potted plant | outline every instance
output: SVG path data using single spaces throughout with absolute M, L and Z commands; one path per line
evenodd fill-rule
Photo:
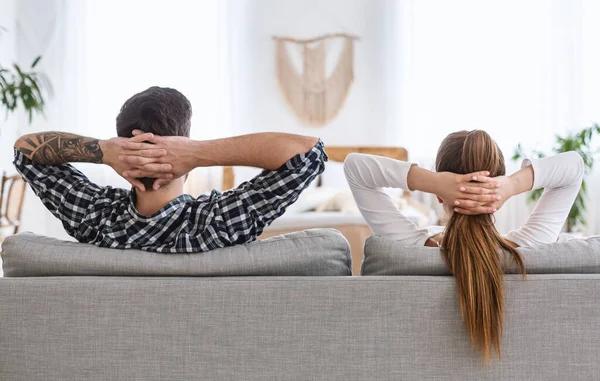
M 44 79 L 43 75 L 35 70 L 42 57 L 38 55 L 32 62 L 28 69 L 24 69 L 15 62 L 9 67 L 0 66 L 0 103 L 6 111 L 6 118 L 12 112 L 21 106 L 28 114 L 30 124 L 34 113 L 43 113 L 45 105 L 45 92 L 50 89 L 48 81 Z M 7 30 L 0 26 L 0 34 Z
M 572 132 L 563 137 L 556 135 L 556 143 L 552 150 L 555 154 L 570 151 L 575 151 L 579 153 L 583 159 L 585 167 L 586 174 L 590 172 L 593 168 L 594 162 L 594 156 L 598 151 L 592 149 L 591 144 L 592 139 L 595 134 L 600 134 L 600 127 L 597 123 L 578 132 Z M 586 222 L 584 214 L 585 208 L 587 187 L 584 179 L 580 190 L 571 209 L 566 222 L 566 232 L 572 232 L 577 226 L 585 226 Z M 522 145 L 519 143 L 515 150 L 512 158 L 514 161 L 522 159 L 529 155 L 525 155 Z M 527 197 L 528 202 L 536 202 L 541 196 L 544 189 L 537 189 L 530 192 Z M 542 152 L 534 150 L 531 156 L 541 158 L 547 156 Z

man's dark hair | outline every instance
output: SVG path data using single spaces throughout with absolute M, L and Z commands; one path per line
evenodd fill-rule
M 137 129 L 163 136 L 180 136 L 189 137 L 190 133 L 192 110 L 189 100 L 181 93 L 174 89 L 154 86 L 142 92 L 135 94 L 124 103 L 116 119 L 117 136 L 122 137 L 132 137 L 132 130 Z M 141 178 L 140 180 L 148 190 L 152 189 L 155 178 Z

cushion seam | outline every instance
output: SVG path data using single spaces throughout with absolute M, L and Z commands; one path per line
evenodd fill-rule
M 102 249 L 117 250 L 121 251 L 134 250 L 140 252 L 152 254 L 166 255 L 166 256 L 183 254 L 190 255 L 207 252 L 208 251 L 202 251 L 190 253 L 183 252 L 177 253 L 163 253 L 159 252 L 147 251 L 135 249 L 110 248 L 98 246 L 90 243 L 74 242 L 68 242 L 56 239 L 57 238 L 47 237 L 48 238 L 55 239 L 61 242 L 67 242 L 65 243 L 60 243 L 52 244 L 52 246 L 63 247 L 70 247 L 74 244 L 75 245 L 90 245 L 96 248 Z M 245 244 L 228 246 L 220 249 L 224 249 L 233 248 L 246 245 L 254 242 L 259 243 L 263 245 L 269 244 L 276 242 L 294 240 L 312 238 L 317 238 L 330 237 L 326 234 L 317 235 L 308 237 L 295 237 L 275 240 L 264 242 L 266 241 L 255 241 L 249 242 Z M 27 237 L 20 237 L 19 239 L 29 242 L 29 243 L 42 244 L 33 238 Z M 339 233 L 334 235 L 339 237 Z M 8 245 L 16 245 L 12 243 Z M 348 251 L 348 247 L 344 248 Z M 4 253 L 6 253 L 6 249 L 5 247 Z M 212 250 L 209 251 L 218 250 L 216 249 Z

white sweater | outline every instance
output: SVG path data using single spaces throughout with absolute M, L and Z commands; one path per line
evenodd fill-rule
M 443 227 L 435 226 L 424 229 L 420 229 L 399 211 L 392 200 L 382 189 L 388 187 L 408 190 L 407 179 L 410 168 L 414 164 L 380 156 L 352 153 L 345 160 L 344 171 L 359 209 L 374 234 L 400 241 L 408 245 L 424 245 L 428 238 L 443 231 Z M 548 243 L 556 242 L 580 188 L 584 172 L 583 159 L 575 152 L 568 152 L 546 158 L 526 160 L 522 162 L 522 167 L 532 165 L 534 173 L 534 182 L 533 189 L 545 188 L 544 192 L 527 221 L 521 228 L 509 232 L 505 237 L 520 246 L 532 246 Z

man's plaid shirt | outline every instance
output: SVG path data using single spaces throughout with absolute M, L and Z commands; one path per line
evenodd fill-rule
M 105 247 L 126 249 L 130 248 L 167 253 L 181 252 L 186 253 L 199 252 L 253 241 L 262 233 L 263 229 L 284 213 L 287 207 L 295 202 L 300 194 L 324 169 L 327 157 L 321 140 L 309 151 L 292 158 L 276 171 L 265 170 L 251 180 L 234 189 L 223 192 L 214 190 L 197 198 L 185 194 L 173 200 L 152 216 L 139 215 L 134 205 L 134 193 L 129 190 L 94 184 L 82 173 L 69 164 L 51 166 L 36 164 L 15 149 L 14 166 L 49 210 L 61 221 L 67 233 L 79 241 Z

